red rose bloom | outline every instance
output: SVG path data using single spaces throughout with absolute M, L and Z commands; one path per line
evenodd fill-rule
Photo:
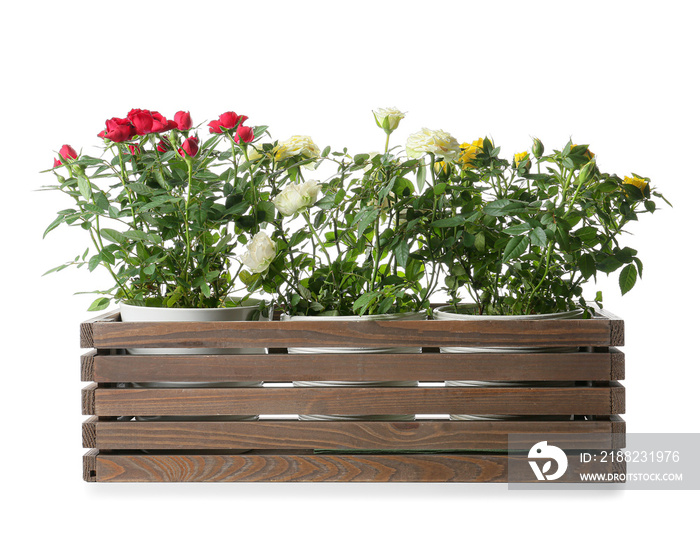
M 54 161 L 53 166 L 54 168 L 59 167 L 62 165 L 61 161 L 59 159 L 55 158 L 54 157 Z
M 235 128 L 237 124 L 242 124 L 249 118 L 243 115 L 239 116 L 235 112 L 229 111 L 221 114 L 218 120 L 213 121 L 208 124 L 210 128 L 210 133 L 222 133 L 222 128 L 230 129 Z
M 78 156 L 75 150 L 69 145 L 63 145 L 60 150 L 59 153 L 62 159 L 77 159 Z
M 127 118 L 134 127 L 137 135 L 146 135 L 152 133 L 158 133 L 176 128 L 177 124 L 173 121 L 169 121 L 157 111 L 152 111 L 141 109 L 133 109 L 128 113 Z
M 192 125 L 192 120 L 189 112 L 179 111 L 174 115 L 174 122 L 176 123 L 177 129 L 181 131 L 185 131 L 191 129 L 193 124 Z
M 253 141 L 255 137 L 253 129 L 247 126 L 239 125 L 234 139 L 235 142 L 238 143 L 242 141 L 246 143 L 249 143 Z
M 198 145 L 199 141 L 197 137 L 189 137 L 183 142 L 182 147 L 179 152 L 185 158 L 185 152 L 188 156 L 193 157 L 197 154 L 198 150 Z
M 161 152 L 162 153 L 167 152 L 169 144 L 164 140 L 162 138 L 157 145 L 156 147 L 157 151 Z
M 134 126 L 130 123 L 128 119 L 116 118 L 111 118 L 105 122 L 106 129 L 99 133 L 98 136 L 102 138 L 106 138 L 114 142 L 123 142 L 133 138 L 136 134 Z
M 136 154 L 141 152 L 141 150 L 139 146 L 137 145 L 133 145 L 129 144 L 128 147 L 132 155 L 136 155 Z

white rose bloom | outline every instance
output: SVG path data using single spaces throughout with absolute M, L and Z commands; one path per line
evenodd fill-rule
M 246 251 L 241 259 L 244 265 L 253 273 L 262 273 L 266 271 L 276 255 L 276 246 L 266 234 L 262 232 L 258 232 L 249 243 Z
M 283 216 L 290 216 L 316 203 L 320 187 L 318 181 L 310 180 L 299 184 L 291 183 L 286 186 L 272 201 L 275 206 Z
M 374 111 L 373 112 L 377 125 L 386 131 L 393 132 L 398 126 L 401 120 L 405 117 L 406 114 L 397 109 L 392 107 L 393 108 L 380 108 Z M 387 127 L 384 126 L 385 120 L 388 120 Z
M 257 160 L 263 157 L 263 147 L 262 143 L 249 143 L 246 148 L 246 152 L 248 157 L 248 160 L 252 162 Z
M 311 138 L 307 136 L 296 135 L 278 144 L 274 151 L 276 160 L 278 161 L 298 155 L 302 155 L 303 157 L 312 159 L 320 157 L 321 151 Z
M 460 152 L 460 146 L 456 139 L 448 133 L 441 130 L 431 130 L 424 128 L 419 132 L 409 135 L 406 145 L 406 152 L 409 158 L 419 158 L 428 153 L 431 153 L 448 161 L 453 161 Z

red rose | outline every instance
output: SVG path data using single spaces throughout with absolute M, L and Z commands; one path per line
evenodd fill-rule
M 62 164 L 60 160 L 56 158 L 54 158 L 54 160 L 53 167 L 55 168 L 61 166 Z
M 239 125 L 234 139 L 235 142 L 238 143 L 242 141 L 246 143 L 249 143 L 253 141 L 255 137 L 253 129 L 247 126 Z
M 222 133 L 222 128 L 230 129 L 235 128 L 238 124 L 242 124 L 249 118 L 243 115 L 239 116 L 235 112 L 229 111 L 221 114 L 218 120 L 213 121 L 208 124 L 210 128 L 210 133 Z
M 167 152 L 169 146 L 167 142 L 165 140 L 161 139 L 157 145 L 156 147 L 157 151 L 162 152 L 162 153 Z
M 177 129 L 181 131 L 185 131 L 191 129 L 193 124 L 192 125 L 192 120 L 189 112 L 179 111 L 174 115 L 174 122 L 176 123 Z
M 128 147 L 132 155 L 136 155 L 136 154 L 141 152 L 141 150 L 139 146 L 134 144 L 129 144 Z
M 177 124 L 173 121 L 169 121 L 157 111 L 152 111 L 141 109 L 132 109 L 127 116 L 128 119 L 135 128 L 136 134 L 141 135 L 146 135 L 150 133 L 158 133 L 176 128 Z
M 60 150 L 59 153 L 61 158 L 66 159 L 77 159 L 78 156 L 75 150 L 69 145 L 63 145 Z
M 133 126 L 128 119 L 116 118 L 111 118 L 105 122 L 106 129 L 99 133 L 98 136 L 102 138 L 106 138 L 114 142 L 121 142 L 129 140 L 135 136 L 136 132 Z
M 198 150 L 198 145 L 199 141 L 197 137 L 189 137 L 183 142 L 182 147 L 179 152 L 185 158 L 185 152 L 188 156 L 193 157 L 197 154 Z

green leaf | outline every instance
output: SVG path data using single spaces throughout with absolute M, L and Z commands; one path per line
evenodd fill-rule
M 50 232 L 62 223 L 64 219 L 64 215 L 59 215 L 46 229 L 44 232 L 43 237 L 44 237 Z
M 358 233 L 359 235 L 363 234 L 366 229 L 377 217 L 379 213 L 379 209 L 365 209 L 358 217 Z
M 105 239 L 112 242 L 119 244 L 124 244 L 127 240 L 121 233 L 114 229 L 106 228 L 100 229 L 100 235 Z
M 425 165 L 421 162 L 418 167 L 416 177 L 417 186 L 420 193 L 423 190 L 426 178 L 426 170 Z
M 525 235 L 521 235 L 512 238 L 509 240 L 505 248 L 503 256 L 503 262 L 507 262 L 522 255 L 525 251 L 527 249 L 528 243 L 527 239 Z
M 527 223 L 522 223 L 517 225 L 512 226 L 505 229 L 504 232 L 510 235 L 519 235 L 529 231 L 532 227 Z
M 547 242 L 547 237 L 544 230 L 540 227 L 536 227 L 530 234 L 530 240 L 533 245 L 540 247 L 546 246 Z
M 408 244 L 406 240 L 401 240 L 398 245 L 395 251 L 397 261 L 399 266 L 405 268 L 408 260 L 409 252 Z
M 99 311 L 105 309 L 109 305 L 111 300 L 106 297 L 100 297 L 93 302 L 88 309 L 88 311 Z
M 485 250 L 486 244 L 486 238 L 484 233 L 482 232 L 478 232 L 480 233 L 476 234 L 474 244 L 477 250 L 481 252 Z
M 77 179 L 78 183 L 78 188 L 81 194 L 86 200 L 90 199 L 92 195 L 92 191 L 91 186 L 88 180 L 82 175 L 78 175 Z
M 436 228 L 440 228 L 460 226 L 465 223 L 465 219 L 464 215 L 458 215 L 445 219 L 439 219 L 431 223 L 430 226 Z
M 629 264 L 621 270 L 619 277 L 619 283 L 622 295 L 624 295 L 631 290 L 634 286 L 636 282 L 637 278 L 637 270 L 635 264 Z
M 585 279 L 587 279 L 594 275 L 596 271 L 596 264 L 594 259 L 592 255 L 588 254 L 582 254 L 579 260 L 579 268 L 581 272 Z

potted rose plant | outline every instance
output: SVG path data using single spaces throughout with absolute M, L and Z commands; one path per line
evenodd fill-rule
M 91 271 L 103 266 L 109 273 L 114 285 L 97 291 L 99 296 L 88 309 L 94 311 L 105 309 L 112 301 L 119 301 L 122 321 L 227 321 L 255 319 L 263 304 L 245 292 L 242 297 L 233 298 L 232 293 L 246 289 L 237 280 L 243 264 L 236 261 L 237 256 L 246 257 L 245 247 L 258 249 L 264 223 L 271 220 L 274 211 L 257 192 L 260 179 L 257 166 L 246 158 L 246 146 L 266 133 L 266 126 L 249 127 L 245 124 L 247 117 L 228 111 L 208 124 L 210 137 L 202 143 L 189 113 L 180 110 L 171 121 L 156 111 L 133 109 L 125 117 L 108 119 L 99 135 L 103 142 L 103 152 L 98 158 L 80 153 L 68 145 L 62 147 L 52 169 L 59 183 L 46 188 L 66 194 L 74 204 L 62 210 L 46 230 L 45 236 L 61 225 L 80 227 L 89 236 L 90 247 L 74 260 L 52 269 L 57 272 L 69 266 L 84 267 Z M 264 353 L 266 349 L 130 349 L 130 353 Z M 262 383 L 156 383 L 155 386 L 258 386 Z M 235 416 L 230 419 L 252 418 Z
M 322 151 L 309 143 L 303 146 L 278 145 L 267 152 L 271 159 L 269 180 L 272 202 L 277 210 L 272 237 L 280 251 L 264 274 L 242 272 L 251 292 L 261 285 L 269 293 L 278 289 L 276 299 L 286 321 L 391 320 L 425 319 L 430 289 L 421 285 L 425 269 L 423 258 L 411 251 L 418 245 L 416 224 L 409 225 L 402 213 L 406 201 L 413 192 L 413 183 L 407 178 L 416 171 L 418 161 L 403 158 L 389 148 L 389 138 L 405 114 L 395 109 L 379 109 L 374 113 L 376 123 L 386 134 L 383 153 L 349 155 L 346 150 L 339 152 Z M 419 348 L 361 348 L 290 348 L 289 353 L 386 353 L 419 352 Z M 336 172 L 323 182 L 306 178 L 300 164 L 334 164 Z M 407 383 L 376 382 L 368 383 L 329 381 L 325 382 L 296 382 L 296 386 L 406 386 Z M 332 417 L 333 419 L 411 420 L 413 415 L 369 416 Z M 275 179 L 274 173 L 282 170 L 289 175 L 284 184 Z M 329 417 L 313 415 L 302 419 L 324 419 Z
M 629 223 L 637 220 L 641 214 L 655 212 L 655 197 L 666 201 L 650 184 L 648 179 L 635 175 L 624 177 L 602 172 L 588 146 L 568 143 L 560 150 L 545 155 L 542 143 L 535 138 L 531 151 L 516 154 L 511 161 L 500 158 L 500 150 L 487 138 L 462 145 L 453 163 L 439 164 L 430 159 L 433 192 L 439 196 L 422 208 L 432 207 L 436 215 L 426 239 L 445 274 L 445 288 L 450 297 L 450 304 L 434 311 L 437 320 L 495 320 L 524 319 L 537 320 L 590 317 L 593 311 L 584 294 L 584 283 L 602 273 L 609 274 L 620 269 L 619 284 L 623 295 L 633 287 L 643 267 L 635 249 L 621 246 L 619 240 Z M 441 352 L 572 352 L 572 348 L 456 348 L 441 348 Z M 503 386 L 503 382 L 449 381 L 447 386 Z M 464 289 L 473 303 L 461 305 Z M 599 291 L 592 300 L 602 307 L 602 296 Z M 458 420 L 475 417 L 455 416 Z

